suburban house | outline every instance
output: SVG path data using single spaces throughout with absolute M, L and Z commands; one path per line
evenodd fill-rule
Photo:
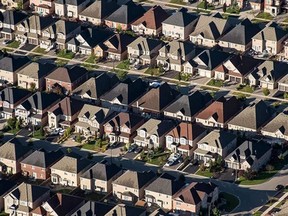
M 240 131 L 244 133 L 247 132 L 247 133 L 254 132 L 259 132 L 262 126 L 271 120 L 275 115 L 275 111 L 268 105 L 263 101 L 261 100 L 259 101 L 253 102 L 244 109 L 231 120 L 228 124 L 228 129 L 231 130 Z
M 105 216 L 109 213 L 111 209 L 115 208 L 117 205 L 110 204 L 106 202 L 92 201 L 86 201 L 78 207 L 73 209 L 73 214 L 70 215 L 72 216 L 85 215 L 90 215 L 88 214 L 95 215 L 105 215 Z M 122 212 L 118 212 L 121 216 L 121 213 L 124 213 L 125 210 L 123 206 Z M 67 209 L 71 210 L 68 205 L 67 208 Z M 136 208 L 134 207 L 130 206 L 132 207 L 130 208 Z M 75 197 L 74 195 L 73 197 Z M 119 205 L 121 205 L 120 203 Z M 134 213 L 133 211 L 132 213 Z M 68 202 L 69 204 L 69 201 Z
M 20 69 L 18 73 L 17 72 L 18 80 L 18 86 L 22 88 L 34 90 L 36 90 L 36 89 L 41 91 L 45 89 L 45 77 L 53 71 L 54 71 L 56 66 L 54 64 L 46 63 L 34 62 L 32 62 Z
M 170 16 L 165 20 L 162 23 L 162 32 L 165 37 L 171 37 L 175 39 L 186 40 L 192 32 L 193 31 L 195 26 L 198 19 L 199 18 L 195 15 L 187 12 L 187 9 L 183 8 L 182 8 L 180 9 L 179 9 Z
M 178 180 L 173 176 L 169 175 L 171 174 L 164 173 L 145 188 L 145 201 L 148 203 L 152 204 L 156 204 L 161 208 L 169 210 L 173 209 L 172 208 L 172 198 L 185 184 L 185 183 Z
M 151 171 L 139 172 L 128 170 L 114 181 L 113 180 L 112 186 L 113 184 L 113 195 L 117 197 L 120 200 L 126 202 L 135 203 L 135 202 L 144 198 L 145 191 L 144 190 L 154 179 L 157 176 Z
M 57 68 L 48 75 L 45 77 L 46 81 L 46 91 L 54 91 L 58 93 L 71 94 L 71 92 L 84 82 L 87 80 L 88 75 L 88 71 L 83 67 L 82 67 L 75 65 L 70 68 L 66 67 L 59 67 Z
M 248 169 L 252 169 L 253 171 L 257 171 L 267 164 L 269 161 L 271 157 L 272 148 L 271 145 L 261 140 L 259 141 L 250 141 L 246 140 L 238 147 L 225 158 L 225 163 L 228 168 L 239 170 L 243 170 L 245 171 Z
M 128 56 L 130 63 L 137 65 L 152 66 L 156 64 L 156 58 L 158 54 L 159 49 L 163 46 L 163 41 L 149 38 L 142 37 L 144 36 L 140 36 L 127 46 Z
M 4 197 L 5 211 L 4 209 L 5 213 L 12 215 L 32 215 L 32 211 L 38 207 L 49 198 L 50 194 L 50 189 L 46 187 L 36 185 L 28 184 L 23 182 L 17 187 L 6 195 Z
M 173 196 L 173 200 L 172 203 L 173 207 L 173 211 L 177 214 L 184 215 L 188 215 L 192 213 L 192 215 L 199 215 L 200 209 L 203 208 L 207 208 L 212 206 L 210 205 L 214 204 L 214 202 L 218 200 L 219 195 L 219 191 L 217 186 L 211 182 L 207 183 L 199 182 L 192 182 L 192 183 L 184 187 Z
M 58 94 L 52 93 L 40 92 L 36 92 L 15 108 L 15 115 L 18 119 L 22 118 L 23 124 L 28 125 L 41 126 L 46 125 L 48 121 L 48 117 L 47 112 L 53 105 L 59 102 L 61 98 Z
M 78 155 L 70 154 L 72 155 L 67 155 L 62 158 L 57 162 L 51 166 L 51 180 L 53 184 L 58 184 L 66 186 L 77 187 L 80 185 L 80 177 L 91 165 L 91 161 L 84 158 L 82 158 Z
M 288 74 L 287 74 L 281 78 L 278 82 L 278 90 L 284 92 L 288 92 Z
M 216 130 L 212 131 L 203 138 L 197 143 L 198 147 L 194 152 L 194 159 L 196 159 L 200 161 L 203 161 L 206 165 L 209 161 L 213 161 L 219 157 L 223 158 L 223 159 L 236 148 L 237 142 L 237 137 L 235 134 L 224 131 L 223 131 Z
M 249 83 L 252 86 L 259 86 L 262 88 L 266 88 L 272 90 L 278 87 L 278 81 L 287 74 L 288 64 L 284 62 L 274 61 L 270 60 L 266 60 L 261 64 L 257 67 L 248 75 Z
M 265 136 L 267 136 L 275 138 L 282 140 L 288 140 L 288 115 L 285 113 L 280 113 L 267 124 L 261 129 L 262 134 Z M 275 139 L 274 141 L 276 141 Z
M 176 126 L 169 132 L 165 135 L 166 141 L 166 148 L 172 151 L 173 152 L 178 152 L 184 155 L 188 156 L 192 156 L 193 152 L 197 147 L 197 142 L 206 135 L 207 130 L 200 126 L 196 123 L 186 122 L 181 122 Z
M 6 195 L 17 186 L 17 183 L 13 181 L 4 179 L 1 179 L 0 182 L 0 211 L 3 212 L 4 210 L 4 196 Z
M 55 12 L 55 8 L 54 1 L 48 0 L 41 0 L 43 1 L 35 0 L 29 0 L 30 4 L 29 7 L 39 14 L 41 16 L 47 16 L 54 13 Z
M 285 3 L 284 2 L 286 1 L 280 0 L 271 1 L 267 0 L 264 0 L 264 12 L 268 13 L 274 16 L 274 17 L 281 13 L 282 12 L 282 8 Z
M 148 86 L 146 82 L 145 82 L 141 79 L 137 79 L 133 81 L 132 80 L 128 78 L 123 82 L 120 83 L 101 97 L 102 105 L 103 107 L 110 108 L 115 111 L 119 112 L 123 111 L 124 112 L 129 110 L 127 109 L 131 107 L 131 106 L 134 101 L 145 93 Z
M 159 5 L 155 5 L 149 9 L 144 15 L 132 23 L 131 26 L 132 29 L 135 33 L 140 34 L 156 36 L 162 33 L 162 22 L 168 18 L 169 16 L 165 10 L 160 6 Z
M 93 191 L 103 193 L 108 193 L 112 192 L 112 182 L 118 178 L 122 173 L 122 169 L 114 164 L 110 164 L 105 161 L 105 160 L 98 163 L 97 163 L 81 175 L 80 180 L 80 187 L 82 190 Z
M 196 122 L 198 122 L 206 126 L 221 128 L 226 128 L 227 126 L 228 121 L 233 117 L 239 112 L 240 112 L 242 108 L 241 103 L 237 100 L 235 96 L 233 96 L 229 98 L 221 97 L 212 103 L 199 113 L 196 117 Z
M 185 73 L 194 74 L 198 74 L 203 77 L 207 77 L 210 78 L 214 77 L 214 70 L 221 64 L 230 57 L 231 54 L 224 52 L 223 52 L 216 50 L 206 49 L 199 54 L 191 60 L 184 63 L 183 65 L 184 69 L 183 69 Z
M 157 58 L 156 57 L 158 67 L 159 66 L 161 65 L 165 71 L 172 70 L 180 72 L 183 71 L 183 65 L 185 62 L 190 60 L 196 56 L 201 52 L 204 50 L 194 47 L 196 46 L 189 42 L 176 41 L 174 40 L 166 44 L 159 50 L 159 54 Z
M 0 91 L 0 116 L 5 119 L 9 119 L 10 118 L 15 117 L 15 108 L 25 100 L 31 95 L 31 92 L 25 89 L 16 88 L 14 87 L 8 87 Z
M 100 43 L 108 39 L 113 33 L 109 31 L 100 29 L 96 27 L 92 28 L 87 28 L 67 42 L 67 50 L 69 50 L 75 53 L 77 52 L 84 55 L 90 55 L 94 53 L 93 49 Z
M 284 42 L 288 35 L 287 31 L 274 22 L 269 22 L 263 30 L 258 33 L 253 37 L 252 38 L 252 49 L 259 53 L 268 52 L 268 54 L 275 55 L 279 53 L 283 48 L 284 46 Z
M 194 31 L 191 33 L 189 37 L 192 42 L 198 45 L 202 46 L 211 47 L 215 46 L 218 42 L 220 37 L 222 36 L 230 30 L 238 21 L 236 22 L 237 19 L 228 17 L 228 19 L 223 19 L 221 15 L 218 13 L 209 16 L 205 15 L 201 15 L 198 20 L 197 24 Z
M 157 148 L 161 147 L 163 148 L 166 146 L 165 141 L 165 135 L 171 131 L 176 125 L 175 121 L 169 120 L 162 120 L 154 119 L 150 118 L 148 121 L 137 129 L 137 135 L 134 139 L 134 143 L 140 146 L 151 148 Z
M 113 0 L 98 0 L 100 1 L 95 1 L 91 4 L 86 7 L 79 15 L 79 20 L 86 22 L 88 22 L 94 25 L 100 25 L 104 24 L 105 20 L 105 18 L 114 12 L 119 8 L 119 5 Z
M 249 2 L 250 6 L 253 11 L 263 11 L 264 7 L 264 0 L 250 0 Z
M 121 203 L 119 204 L 118 204 L 114 207 L 108 212 L 104 215 L 107 216 L 121 215 L 125 215 L 142 216 L 146 216 L 147 214 L 146 208 L 142 208 L 134 206 L 128 205 Z
M 54 1 L 55 7 L 55 14 L 61 17 L 62 16 L 76 18 L 76 20 L 79 16 L 80 12 L 82 12 L 86 7 L 90 1 L 88 0 L 56 0 Z
M 132 23 L 136 20 L 143 16 L 144 12 L 145 14 L 145 9 L 139 4 L 137 4 L 132 1 L 129 1 L 125 4 L 123 4 L 115 11 L 112 14 L 105 18 L 105 25 L 109 27 L 109 28 L 116 29 L 125 30 L 123 31 L 130 29 Z
M 78 115 L 84 105 L 84 103 L 83 102 L 73 98 L 67 97 L 63 99 L 48 110 L 48 124 L 50 128 L 56 128 L 60 126 L 64 128 L 70 127 L 74 125 L 77 121 Z
M 132 106 L 133 106 L 133 108 L 134 112 L 141 113 L 141 115 L 149 117 L 152 116 L 157 116 L 162 115 L 165 108 L 170 104 L 178 97 L 180 93 L 176 90 L 171 87 L 168 83 L 165 82 L 160 84 L 160 86 L 153 88 L 153 87 L 141 97 L 134 102 Z
M 109 109 L 100 107 L 95 105 L 85 104 L 82 108 L 78 115 L 78 121 L 75 125 L 75 131 L 78 133 L 84 134 L 86 136 L 92 135 L 93 136 L 101 137 L 103 134 L 104 130 L 103 126 L 106 121 L 107 123 L 107 121 L 109 117 L 112 113 Z
M 18 1 L 12 0 L 1 0 L 1 4 L 3 8 L 4 5 L 5 9 L 7 9 L 12 10 L 16 8 L 22 10 L 26 10 L 28 8 L 29 4 L 29 0 L 22 0 Z
M 239 55 L 233 55 L 232 57 L 225 61 L 216 68 L 215 67 L 214 77 L 215 79 L 224 81 L 227 80 L 231 82 L 235 82 L 237 83 L 244 84 L 248 83 L 248 76 L 251 72 L 255 70 L 256 67 L 260 65 L 263 61 L 254 58 L 249 56 Z
M 21 170 L 23 175 L 36 180 L 45 180 L 49 178 L 51 173 L 50 170 L 51 166 L 61 159 L 64 155 L 64 153 L 60 150 L 47 152 L 44 150 L 36 150 L 21 161 Z
M 212 98 L 210 94 L 206 92 L 201 92 L 197 90 L 187 95 L 182 95 L 164 109 L 164 116 L 172 118 L 182 120 L 180 121 L 185 121 L 192 122 L 196 114 L 197 114 L 209 104 L 211 103 L 213 98 Z
M 78 97 L 79 97 L 83 100 L 94 104 L 100 104 L 100 97 L 102 96 L 114 87 L 119 81 L 119 80 L 116 75 L 110 75 L 106 73 L 102 73 L 96 77 L 92 77 L 75 89 L 73 91 L 73 96 Z
M 252 47 L 252 38 L 262 30 L 258 24 L 253 24 L 249 19 L 245 19 L 240 23 L 236 25 L 236 26 L 221 37 L 217 40 L 219 40 L 218 44 L 222 47 L 226 48 L 233 49 L 240 52 L 244 52 Z
M 27 14 L 23 13 L 22 11 L 16 10 L 5 10 L 2 14 L 1 12 L 0 26 L 1 30 L 0 33 L 2 38 L 9 40 L 13 40 L 15 37 L 16 26 L 26 19 L 27 19 Z M 15 2 L 14 2 L 13 4 L 19 4 Z M 3 4 L 3 1 L 0 2 Z
M 18 78 L 17 73 L 30 62 L 29 58 L 26 56 L 22 57 L 18 57 L 14 55 L 12 56 L 7 56 L 0 59 L 0 83 L 4 86 L 7 84 L 17 84 Z
M 73 196 L 68 194 L 58 193 L 57 193 L 41 205 L 40 209 L 36 209 L 39 211 L 34 211 L 34 212 L 33 216 L 49 215 L 58 216 L 67 215 L 76 216 L 75 214 L 77 210 L 87 202 L 85 199 L 77 196 Z
M 114 61 L 122 61 L 128 58 L 128 55 L 127 46 L 135 40 L 137 38 L 135 38 L 128 34 L 122 33 L 118 33 L 113 35 L 109 38 L 95 47 L 93 51 L 95 56 L 101 58 Z
M 14 138 L 13 139 L 5 143 L 1 146 L 0 147 L 0 172 L 6 173 L 9 174 L 15 174 L 19 172 L 21 172 L 21 168 L 20 161 L 22 160 L 32 152 L 31 148 L 27 146 L 22 145 L 18 139 Z
M 22 42 L 20 43 L 25 43 L 27 42 L 34 45 L 39 45 L 39 39 L 42 35 L 42 32 L 49 27 L 53 25 L 56 21 L 56 20 L 49 16 L 48 17 L 44 17 L 37 15 L 33 15 L 26 19 L 20 23 L 16 26 L 17 31 L 15 33 L 15 38 L 16 40 Z
M 104 124 L 104 132 L 106 136 L 108 136 L 109 139 L 111 143 L 115 142 L 132 143 L 133 139 L 136 135 L 136 131 L 144 122 L 144 118 L 141 117 L 130 113 L 127 113 L 121 112 L 110 120 Z

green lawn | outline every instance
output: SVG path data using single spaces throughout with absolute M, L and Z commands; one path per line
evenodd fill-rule
M 256 17 L 257 18 L 271 20 L 274 18 L 270 13 L 264 12 L 259 13 Z
M 218 87 L 222 87 L 223 85 L 223 81 L 222 80 L 218 80 L 212 79 L 206 84 L 208 85 Z
M 253 93 L 255 89 L 252 87 L 248 85 L 244 85 L 240 84 L 237 88 L 238 91 L 241 91 L 249 93 Z
M 38 53 L 42 54 L 46 54 L 47 53 L 44 48 L 37 47 L 37 48 L 32 51 Z
M 261 216 L 263 212 L 258 211 L 254 213 L 253 212 L 253 216 Z
M 12 48 L 18 48 L 20 46 L 21 42 L 19 41 L 13 41 L 7 45 L 7 47 Z
M 168 153 L 166 153 L 160 156 L 151 158 L 152 159 L 147 159 L 147 163 L 154 164 L 154 165 L 163 166 L 166 162 L 170 154 Z
M 104 194 L 94 193 L 86 193 L 84 198 L 92 201 L 99 201 L 105 197 L 105 195 Z
M 208 171 L 210 170 L 206 169 L 203 171 L 201 171 L 200 169 L 194 174 L 198 175 L 210 178 L 211 177 L 213 176 L 213 173 L 212 173 Z
M 240 10 L 239 6 L 235 5 L 237 6 L 231 6 L 226 9 L 226 13 L 235 14 L 239 14 L 241 10 Z
M 183 0 L 170 0 L 170 4 L 171 3 L 182 5 L 186 5 L 185 1 L 184 3 Z
M 73 59 L 75 55 L 76 54 L 72 52 L 65 49 L 64 50 L 60 50 L 57 54 L 57 56 L 62 58 Z
M 70 61 L 66 60 L 57 59 L 55 62 L 58 67 L 62 67 L 66 65 L 66 64 Z
M 98 69 L 100 67 L 97 65 L 93 65 L 85 63 L 82 63 L 81 66 L 85 68 L 89 71 L 91 71 L 95 69 Z
M 204 9 L 205 9 L 205 2 L 204 1 L 200 2 L 197 6 L 197 8 Z M 215 6 L 211 4 L 207 3 L 207 9 L 210 10 L 214 10 L 215 8 Z
M 0 216 L 9 216 L 9 214 L 8 214 L 3 211 L 4 212 L 0 212 Z
M 129 60 L 125 60 L 121 62 L 115 67 L 120 69 L 129 70 L 130 69 L 130 65 Z
M 90 142 L 85 144 L 81 146 L 84 149 L 95 151 L 100 152 L 98 151 L 105 152 L 107 149 L 108 141 L 102 141 L 101 145 L 100 146 L 100 142 L 92 141 Z
M 226 200 L 226 204 L 219 207 L 219 210 L 223 211 L 224 210 L 229 213 L 230 212 L 234 209 L 239 205 L 239 199 L 235 196 L 231 194 L 224 192 L 222 192 L 219 194 L 219 198 L 224 199 Z
M 94 55 L 90 55 L 90 57 L 88 57 L 85 61 L 85 62 L 95 64 L 97 62 L 98 58 Z
M 7 131 L 7 133 L 15 134 L 17 133 L 22 129 L 15 129 L 17 128 L 10 130 Z
M 73 190 L 66 188 L 62 188 L 64 189 L 60 189 L 53 192 L 57 193 L 70 194 L 72 191 Z
M 150 74 L 152 76 L 160 76 L 161 74 L 159 72 L 159 68 L 149 68 L 143 73 L 148 74 Z
M 44 136 L 42 135 L 41 134 L 40 128 L 39 130 L 34 131 L 33 138 L 40 139 L 41 140 L 45 139 L 45 134 Z

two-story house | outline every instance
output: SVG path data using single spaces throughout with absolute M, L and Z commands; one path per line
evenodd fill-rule
M 161 32 L 162 34 L 162 22 L 168 18 L 169 16 L 167 12 L 160 6 L 156 5 L 151 8 L 141 17 L 135 21 L 131 24 L 131 29 L 137 34 L 151 35 L 155 36 L 160 34 Z
M 17 186 L 17 183 L 13 181 L 5 179 L 1 179 L 0 182 L 0 211 L 3 212 L 4 210 L 4 198 L 2 198 L 6 195 Z
M 144 118 L 141 117 L 130 113 L 127 113 L 121 112 L 110 120 L 104 124 L 104 132 L 106 136 L 108 136 L 109 139 L 111 143 L 115 142 L 132 143 L 133 139 L 136 135 L 136 131 L 144 122 Z
M 206 135 L 206 129 L 205 129 L 196 123 L 181 122 L 181 123 L 176 126 L 166 134 L 165 138 L 166 140 L 166 148 L 172 151 L 173 152 L 178 152 L 184 155 L 188 156 L 192 156 L 193 152 L 197 147 L 197 142 Z
M 59 102 L 61 98 L 58 94 L 52 93 L 40 92 L 36 92 L 15 108 L 15 116 L 23 121 L 23 124 L 27 125 L 32 124 L 30 125 L 41 126 L 46 125 L 48 121 L 48 117 L 47 113 L 50 108 L 54 105 Z
M 195 91 L 188 94 L 190 95 L 183 95 L 181 96 L 169 105 L 164 109 L 164 116 L 167 117 L 175 119 L 180 119 L 178 120 L 192 122 L 192 119 L 193 121 L 196 114 L 197 114 L 209 104 L 211 103 L 213 98 L 212 98 L 210 94 L 206 92 L 201 92 L 197 90 Z
M 29 7 L 32 9 L 41 16 L 48 16 L 54 13 L 55 11 L 55 6 L 54 1 L 48 0 L 29 0 L 30 4 Z
M 0 147 L 0 172 L 6 173 L 9 174 L 15 174 L 21 172 L 21 168 L 20 161 L 22 160 L 32 152 L 31 148 L 27 146 L 22 145 L 19 140 L 15 138 L 5 143 L 1 146 Z
M 58 102 L 52 107 L 48 110 L 48 124 L 50 128 L 56 128 L 60 126 L 63 128 L 71 127 L 72 126 L 76 123 L 78 116 L 79 113 L 84 105 L 84 103 L 83 102 L 73 98 L 67 97 L 66 97 L 59 102 Z
M 108 120 L 112 113 L 109 109 L 93 105 L 85 104 L 79 113 L 78 117 L 78 121 L 75 125 L 75 130 L 77 133 L 81 133 L 87 136 L 90 135 L 96 135 L 100 137 L 102 136 L 104 131 L 103 124 Z
M 212 103 L 199 113 L 196 117 L 196 122 L 203 124 L 205 126 L 221 128 L 226 128 L 227 126 L 228 121 L 233 117 L 239 112 L 240 112 L 242 108 L 241 103 L 237 100 L 235 96 L 229 97 L 231 98 L 226 98 L 222 96 Z
M 176 126 L 176 122 L 175 122 L 171 120 L 162 120 L 154 119 L 150 118 L 148 121 L 137 129 L 137 135 L 134 139 L 134 143 L 140 146 L 151 148 L 157 148 L 162 147 L 163 149 L 166 145 L 165 135 L 170 131 Z
M 86 7 L 90 1 L 88 0 L 56 0 L 54 1 L 55 7 L 55 14 L 59 16 L 62 16 L 76 18 L 76 20 L 79 16 L 80 12 L 82 12 Z
M 113 195 L 123 202 L 128 202 L 133 203 L 144 198 L 145 193 L 144 189 L 153 181 L 156 176 L 152 171 L 139 172 L 128 170 L 118 178 L 112 183 L 113 187 Z
M 110 164 L 106 161 L 105 160 L 98 163 L 96 164 L 83 173 L 80 178 L 80 187 L 82 190 L 93 191 L 106 194 L 112 192 L 112 182 L 118 178 L 122 173 L 122 169 L 114 164 Z
M 275 17 L 276 16 L 281 13 L 282 9 L 282 7 L 285 3 L 285 1 L 281 0 L 264 0 L 264 12 L 269 13 Z
M 25 89 L 23 89 L 12 87 L 8 87 L 0 91 L 0 114 L 2 118 L 7 119 L 14 117 L 15 117 L 15 108 L 25 100 L 31 95 L 31 92 Z
M 130 63 L 134 64 L 143 65 L 147 65 L 152 66 L 156 64 L 156 58 L 158 54 L 159 49 L 163 46 L 163 42 L 160 40 L 153 39 L 140 36 L 135 40 L 127 46 L 128 54 L 128 56 Z
M 50 170 L 51 166 L 61 159 L 64 155 L 64 153 L 60 150 L 48 152 L 44 150 L 36 150 L 21 161 L 21 170 L 23 175 L 27 177 L 35 179 L 44 180 L 48 179 L 50 176 Z
M 198 148 L 194 151 L 194 159 L 196 159 L 200 161 L 203 161 L 206 165 L 210 161 L 212 161 L 219 157 L 223 158 L 223 159 L 232 151 L 236 148 L 237 140 L 237 136 L 234 134 L 229 132 L 223 131 L 215 130 L 213 131 L 212 131 L 203 138 L 197 143 Z
M 46 91 L 50 91 L 58 93 L 67 94 L 67 95 L 72 93 L 74 89 L 75 89 L 80 85 L 87 80 L 88 76 L 88 72 L 84 67 L 80 67 L 80 66 L 75 65 L 69 68 L 67 67 L 59 67 L 54 70 L 45 77 L 46 83 Z
M 14 10 L 16 8 L 20 10 L 27 10 L 29 6 L 29 0 L 22 0 L 18 1 L 14 0 L 1 0 L 1 5 L 2 5 L 6 8 L 10 10 Z
M 187 9 L 183 8 L 181 8 L 174 13 L 165 20 L 162 23 L 162 32 L 165 37 L 170 37 L 175 39 L 186 40 L 194 29 L 198 19 L 199 18 L 195 15 L 187 12 Z
M 32 62 L 20 69 L 17 74 L 18 80 L 18 86 L 25 89 L 35 90 L 39 90 L 41 91 L 45 89 L 45 77 L 57 68 L 54 64 L 47 63 L 33 62 Z

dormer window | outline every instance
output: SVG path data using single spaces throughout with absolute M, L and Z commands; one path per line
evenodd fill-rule
M 186 143 L 186 139 L 184 138 L 180 138 L 180 143 L 181 145 L 185 145 Z
M 142 129 L 142 130 L 139 131 L 139 133 L 140 137 L 145 138 L 146 136 L 146 131 Z

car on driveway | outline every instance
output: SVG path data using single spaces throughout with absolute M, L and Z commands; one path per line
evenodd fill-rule
M 117 148 L 120 144 L 120 142 L 114 142 L 114 143 L 110 145 L 110 148 L 114 149 Z
M 134 153 L 139 154 L 143 149 L 143 147 L 142 146 L 138 146 L 134 151 Z
M 277 185 L 275 189 L 276 191 L 280 191 L 284 189 L 284 186 L 282 185 Z
M 129 154 L 130 153 L 133 152 L 137 149 L 137 145 L 136 144 L 132 144 L 128 149 Z
M 170 166 L 174 165 L 175 161 L 172 160 L 168 160 L 164 166 Z
M 4 45 L 6 45 L 12 42 L 11 40 L 5 40 L 1 43 Z

